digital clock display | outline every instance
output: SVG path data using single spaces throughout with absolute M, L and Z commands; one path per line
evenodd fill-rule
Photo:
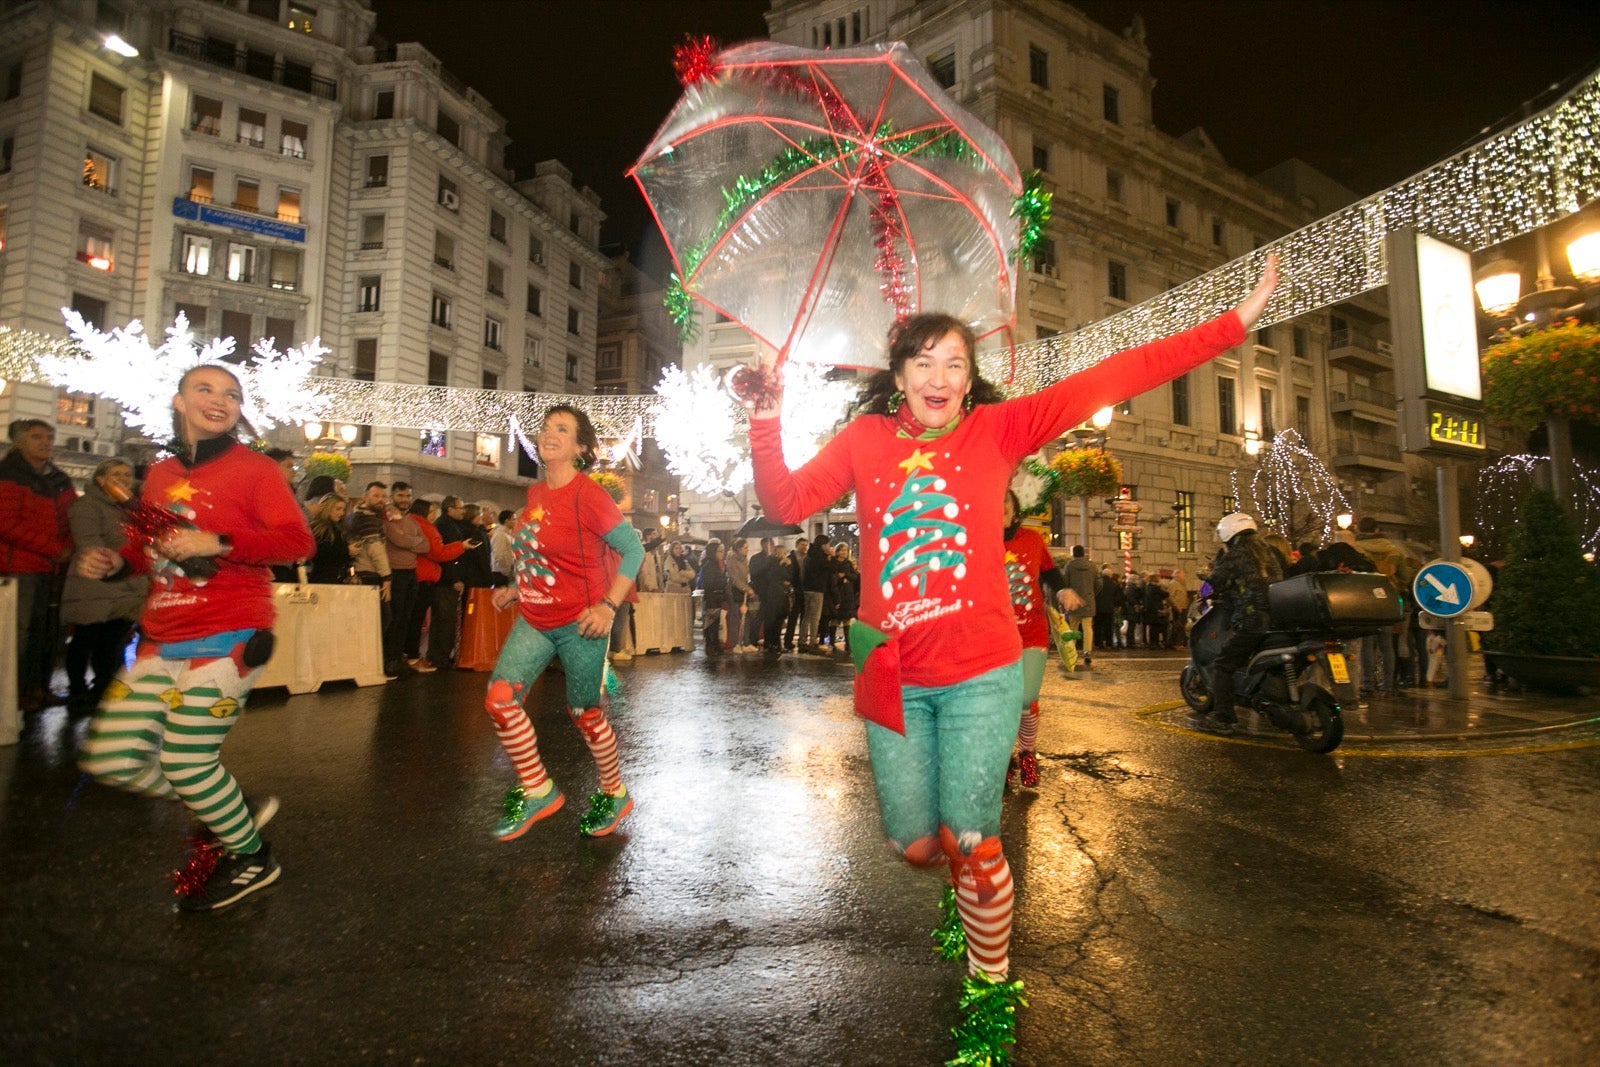
M 1428 409 L 1429 423 L 1428 433 L 1430 441 L 1435 443 L 1479 450 L 1486 448 L 1481 417 L 1462 414 L 1429 405 Z

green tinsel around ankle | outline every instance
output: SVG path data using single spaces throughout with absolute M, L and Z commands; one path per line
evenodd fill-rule
M 958 1055 L 945 1063 L 947 1067 L 1008 1067 L 1012 1062 L 1011 1046 L 1015 1041 L 1016 1008 L 1027 1006 L 1021 981 L 1007 981 L 980 974 L 964 979 L 960 1006 L 967 1014 L 966 1020 L 951 1030 L 957 1041 Z
M 946 887 L 941 904 L 941 922 L 929 935 L 934 942 L 934 953 L 945 960 L 958 960 L 966 953 L 966 942 L 964 930 L 957 907 L 954 887 Z

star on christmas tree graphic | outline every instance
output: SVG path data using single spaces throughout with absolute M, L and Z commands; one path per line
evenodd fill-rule
M 908 475 L 896 498 L 884 509 L 879 548 L 886 558 L 879 576 L 884 597 L 892 597 L 896 578 L 904 578 L 915 585 L 919 595 L 926 595 L 928 578 L 934 572 L 950 569 L 958 580 L 965 576 L 967 555 L 961 549 L 968 541 L 967 529 L 957 521 L 961 506 L 946 491 L 947 481 L 934 470 L 934 452 L 925 452 L 919 447 L 898 466 Z M 891 545 L 900 538 L 904 539 L 891 552 Z

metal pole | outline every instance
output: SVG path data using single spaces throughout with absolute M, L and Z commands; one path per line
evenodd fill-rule
M 1080 533 L 1079 541 L 1085 548 L 1085 553 L 1089 552 L 1089 520 L 1089 510 L 1088 497 L 1081 494 L 1078 498 L 1079 505 Z
M 1457 468 L 1454 462 L 1446 460 L 1438 462 L 1437 473 L 1440 520 L 1441 556 L 1446 561 L 1459 562 L 1461 558 L 1460 531 L 1460 506 Z M 1460 621 L 1450 620 L 1445 623 L 1449 695 L 1453 699 L 1465 699 L 1468 695 L 1469 681 L 1468 660 L 1469 650 L 1465 627 Z
M 1547 421 L 1547 449 L 1550 465 L 1550 485 L 1559 505 L 1570 513 L 1572 506 L 1570 479 L 1573 457 L 1570 423 L 1566 418 L 1551 417 Z

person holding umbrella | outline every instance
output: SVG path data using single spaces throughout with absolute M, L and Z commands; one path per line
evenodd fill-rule
M 1021 640 L 1011 612 L 1004 564 L 1002 486 L 1017 462 L 1100 407 L 1166 382 L 1245 340 L 1277 285 L 1277 258 L 1269 255 L 1261 281 L 1235 310 L 1176 336 L 1118 353 L 1035 394 L 1007 400 L 978 371 L 973 330 L 954 316 L 924 312 L 898 323 L 889 336 L 888 368 L 867 379 L 854 418 L 810 461 L 794 471 L 784 463 L 777 375 L 762 374 L 764 389 L 752 392 L 750 434 L 755 486 L 766 515 L 778 521 L 799 522 L 853 489 L 861 528 L 862 601 L 851 645 L 858 670 L 856 708 L 867 721 L 867 741 L 884 827 L 892 847 L 914 866 L 948 865 L 965 938 L 972 1003 L 983 998 L 981 986 L 1004 982 L 1009 973 L 1014 883 L 999 835 L 1005 773 L 1022 708 Z

